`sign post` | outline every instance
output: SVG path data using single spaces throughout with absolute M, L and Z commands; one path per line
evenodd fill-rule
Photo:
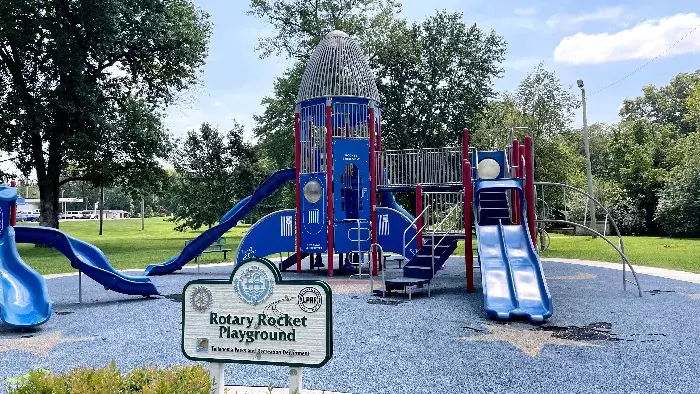
M 226 363 L 244 363 L 289 366 L 289 393 L 302 391 L 302 367 L 322 367 L 332 356 L 332 295 L 330 287 L 324 281 L 302 280 L 282 280 L 281 274 L 275 265 L 266 259 L 255 258 L 244 261 L 236 266 L 228 280 L 196 280 L 187 283 L 183 289 L 182 308 L 182 353 L 191 360 L 208 362 L 212 381 L 212 393 L 224 393 L 224 368 Z

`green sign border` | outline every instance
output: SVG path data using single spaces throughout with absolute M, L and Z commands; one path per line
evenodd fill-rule
M 250 258 L 236 265 L 233 270 L 229 279 L 217 280 L 212 280 L 200 279 L 191 281 L 186 284 L 182 291 L 182 324 L 181 349 L 184 356 L 188 359 L 194 361 L 247 364 L 276 365 L 295 367 L 311 367 L 318 368 L 323 366 L 331 359 L 333 354 L 332 315 L 332 292 L 330 287 L 326 282 L 315 280 L 283 280 L 281 273 L 277 267 L 269 260 L 262 258 Z M 250 361 L 230 360 L 202 357 L 192 357 L 187 354 L 184 349 L 185 341 L 185 305 L 186 299 L 185 294 L 187 289 L 190 285 L 205 284 L 232 284 L 233 278 L 237 271 L 248 262 L 257 262 L 265 264 L 273 273 L 276 284 L 301 285 L 314 285 L 319 286 L 325 291 L 326 297 L 326 358 L 317 364 L 285 362 L 257 361 Z

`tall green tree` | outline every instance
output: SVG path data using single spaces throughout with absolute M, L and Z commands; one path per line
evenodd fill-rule
M 674 236 L 700 237 L 700 187 L 700 157 L 696 151 L 700 145 L 700 132 L 694 132 L 678 140 L 670 150 L 673 166 L 665 179 L 663 187 L 659 194 L 659 200 L 656 210 L 656 218 L 660 223 L 665 233 Z
M 150 167 L 155 157 L 164 150 L 162 128 L 153 127 L 153 115 L 158 108 L 171 102 L 175 93 L 195 83 L 198 69 L 204 62 L 210 30 L 207 15 L 195 7 L 191 0 L 69 0 L 39 1 L 8 0 L 0 2 L 0 114 L 0 149 L 16 154 L 15 162 L 23 173 L 36 172 L 41 197 L 41 224 L 58 228 L 58 200 L 60 185 L 77 178 L 106 182 L 116 176 L 106 172 L 113 168 L 138 170 Z M 129 124 L 145 124 L 140 130 L 131 130 Z
M 172 203 L 174 210 L 173 221 L 178 222 L 176 229 L 182 231 L 188 228 L 197 229 L 203 226 L 211 226 L 239 200 L 248 195 L 261 178 L 262 169 L 253 146 L 243 140 L 243 127 L 235 121 L 232 129 L 225 134 L 205 123 L 199 129 L 188 132 L 186 139 L 180 144 L 173 158 L 173 163 L 176 175 L 170 178 L 174 183 L 171 192 Z
M 667 86 L 658 86 L 648 85 L 643 88 L 643 94 L 635 99 L 625 99 L 619 115 L 625 120 L 645 119 L 657 125 L 672 126 L 681 137 L 698 129 L 698 124 L 689 117 L 689 108 L 687 104 L 695 88 L 700 82 L 700 69 L 694 72 L 677 74 Z
M 494 32 L 484 32 L 474 24 L 469 26 L 463 22 L 463 14 L 440 11 L 420 23 L 409 25 L 403 22 L 396 23 L 388 38 L 381 44 L 373 63 L 382 100 L 383 138 L 388 148 L 435 147 L 458 143 L 463 127 L 477 123 L 490 99 L 495 95 L 492 84 L 493 79 L 499 77 L 503 71 L 500 65 L 504 58 L 505 50 L 505 40 Z
M 421 23 L 411 24 L 398 16 L 400 8 L 394 0 L 351 0 L 329 1 L 296 0 L 280 1 L 256 0 L 251 2 L 250 13 L 268 21 L 273 26 L 273 34 L 260 40 L 261 55 L 282 54 L 299 61 L 276 81 L 274 95 L 263 100 L 265 111 L 263 116 L 258 117 L 255 132 L 271 155 L 281 164 L 290 165 L 292 158 L 292 121 L 294 101 L 307 58 L 320 39 L 330 30 L 340 29 L 358 38 L 369 59 L 377 78 L 382 103 L 383 137 L 385 146 L 392 148 L 423 146 L 438 146 L 456 142 L 463 127 L 476 121 L 488 99 L 494 95 L 491 80 L 501 74 L 500 63 L 505 52 L 505 44 L 502 38 L 493 32 L 484 33 L 474 25 L 468 27 L 462 20 L 462 14 L 440 12 Z
M 552 139 L 569 127 L 573 114 L 574 109 L 579 105 L 576 97 L 569 89 L 562 85 L 556 73 L 546 69 L 541 62 L 520 82 L 516 95 L 519 107 L 527 117 L 529 130 L 535 140 L 543 139 Z

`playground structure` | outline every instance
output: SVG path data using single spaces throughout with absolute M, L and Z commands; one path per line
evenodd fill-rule
M 381 296 L 398 290 L 411 294 L 415 288 L 426 288 L 430 297 L 431 283 L 462 240 L 465 245 L 465 286 L 468 293 L 474 292 L 474 270 L 480 268 L 485 314 L 494 319 L 524 318 L 539 323 L 552 315 L 552 301 L 539 258 L 537 236 L 546 239 L 546 223 L 572 224 L 600 236 L 621 254 L 623 266 L 623 287 L 632 282 L 642 293 L 614 222 L 601 203 L 577 188 L 566 185 L 535 181 L 532 138 L 525 136 L 522 146 L 517 139 L 504 149 L 484 151 L 469 146 L 469 130 L 463 129 L 461 146 L 399 150 L 382 150 L 380 97 L 368 60 L 356 41 L 341 31 L 332 31 L 318 44 L 307 64 L 298 94 L 294 117 L 295 167 L 275 172 L 221 218 L 219 222 L 187 244 L 180 254 L 160 264 L 148 265 L 145 276 L 170 274 L 194 259 L 248 214 L 254 207 L 288 182 L 295 182 L 296 208 L 273 212 L 252 225 L 238 246 L 235 261 L 293 251 L 279 266 L 284 270 L 293 267 L 299 273 L 307 256 L 309 269 L 323 265 L 320 255 L 325 253 L 328 276 L 333 276 L 335 270 L 360 270 L 367 255 L 372 282 L 381 275 Z M 16 252 L 15 241 L 51 245 L 70 259 L 72 266 L 110 289 L 127 294 L 150 295 L 159 293 L 147 277 L 124 275 L 114 270 L 100 250 L 51 228 L 13 227 L 13 219 L 2 226 L 0 256 L 3 296 L 0 305 L 3 321 L 14 326 L 33 326 L 47 321 L 51 307 L 43 279 L 22 262 Z M 577 223 L 567 216 L 566 190 L 591 200 L 605 213 L 605 226 L 601 234 L 596 224 Z M 381 253 L 397 254 L 403 263 L 398 275 L 388 275 Z M 560 205 L 548 204 L 543 193 L 546 188 L 564 188 L 563 218 Z M 17 190 L 0 188 L 0 209 L 11 214 Z M 415 215 L 397 203 L 393 193 L 413 193 L 415 200 Z M 617 245 L 607 237 L 608 220 L 618 235 Z M 472 230 L 477 241 L 477 268 L 472 249 Z M 626 279 L 628 267 L 634 280 Z
M 486 314 L 497 319 L 520 317 L 540 322 L 552 315 L 552 302 L 542 270 L 537 248 L 537 234 L 545 238 L 544 223 L 560 221 L 545 216 L 538 224 L 535 213 L 538 199 L 535 192 L 533 147 L 531 138 L 525 137 L 522 145 L 516 140 L 503 150 L 483 151 L 469 147 L 469 132 L 464 128 L 461 147 L 426 148 L 405 150 L 382 150 L 380 97 L 367 59 L 356 41 L 343 32 L 333 31 L 321 40 L 308 61 L 298 94 L 294 117 L 295 149 L 295 168 L 278 171 L 260 185 L 251 196 L 241 201 L 222 217 L 219 225 L 205 232 L 179 255 L 162 264 L 149 266 L 146 275 L 166 274 L 180 268 L 241 219 L 256 204 L 287 182 L 295 181 L 296 207 L 271 213 L 253 225 L 242 240 L 236 253 L 236 261 L 286 252 L 294 253 L 279 264 L 282 270 L 293 267 L 301 273 L 303 260 L 308 257 L 309 269 L 322 265 L 320 254 L 325 254 L 328 274 L 362 265 L 364 257 L 368 256 L 371 278 L 378 277 L 381 268 L 382 294 L 397 290 L 411 293 L 413 289 L 424 287 L 430 296 L 431 282 L 461 241 L 472 239 L 472 228 L 477 239 L 478 259 Z M 405 264 L 400 275 L 387 276 L 380 255 L 388 252 L 400 255 Z M 471 242 L 465 242 L 466 290 L 474 292 L 474 261 Z M 393 194 L 398 192 L 415 194 L 415 215 L 410 214 L 395 201 Z M 624 265 L 632 269 L 624 254 L 621 238 L 617 246 L 605 237 L 622 255 Z M 539 187 L 552 186 L 541 182 Z

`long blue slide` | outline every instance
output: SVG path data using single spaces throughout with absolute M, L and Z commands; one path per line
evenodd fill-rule
M 33 327 L 45 323 L 52 315 L 52 305 L 43 277 L 23 262 L 18 253 L 15 242 L 15 231 L 9 224 L 9 218 L 6 223 L 3 216 L 3 228 L 0 237 L 0 320 L 9 326 L 18 327 Z
M 33 327 L 45 323 L 52 315 L 52 303 L 49 297 L 46 284 L 43 277 L 23 262 L 18 253 L 15 241 L 15 230 L 10 224 L 10 211 L 17 198 L 17 190 L 12 187 L 0 186 L 0 320 L 11 327 Z
M 492 318 L 506 320 L 515 317 L 525 318 L 534 322 L 541 322 L 552 316 L 552 300 L 544 276 L 539 257 L 531 240 L 524 208 L 523 219 L 520 224 L 511 224 L 508 218 L 488 218 L 489 210 L 495 211 L 504 208 L 494 207 L 494 199 L 487 200 L 486 196 L 494 196 L 512 189 L 517 190 L 522 203 L 521 207 L 526 207 L 522 195 L 522 184 L 520 180 L 510 179 L 500 179 L 498 180 L 476 180 L 475 185 L 475 218 L 479 218 L 475 224 L 478 247 L 478 257 L 481 269 L 485 311 Z
M 107 290 L 112 290 L 123 294 L 148 296 L 153 295 L 159 295 L 158 291 L 150 279 L 144 276 L 133 276 L 124 274 L 114 269 L 102 251 L 96 247 L 90 244 L 72 237 L 54 228 L 35 226 L 15 226 L 16 243 L 28 243 L 44 245 L 54 248 L 68 258 L 72 267 L 79 270 L 103 286 Z
M 221 218 L 219 224 L 210 228 L 202 233 L 191 242 L 187 244 L 180 254 L 161 264 L 153 264 L 148 266 L 145 271 L 145 275 L 151 276 L 168 274 L 180 269 L 190 261 L 198 256 L 208 247 L 234 226 L 260 202 L 269 196 L 287 182 L 295 179 L 295 168 L 290 168 L 277 171 L 260 184 L 251 195 L 245 198 L 238 203 Z

